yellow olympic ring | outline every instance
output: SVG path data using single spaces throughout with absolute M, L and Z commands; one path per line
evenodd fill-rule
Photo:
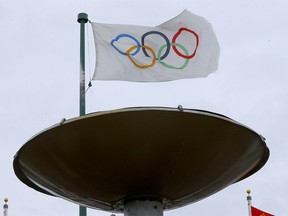
M 141 69 L 145 69 L 149 67 L 153 67 L 155 65 L 156 61 L 156 55 L 154 51 L 151 47 L 143 45 L 141 47 L 146 49 L 150 51 L 153 57 L 151 64 L 147 65 L 140 65 L 136 63 L 133 59 L 130 54 L 131 51 L 139 47 L 136 45 L 134 46 L 133 46 L 126 51 L 126 53 L 129 58 L 135 66 Z

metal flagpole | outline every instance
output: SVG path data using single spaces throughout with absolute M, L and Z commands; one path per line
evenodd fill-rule
M 80 23 L 80 104 L 80 116 L 81 116 L 85 115 L 86 110 L 85 105 L 85 25 L 88 21 L 88 15 L 85 13 L 80 13 L 79 12 L 77 21 Z M 85 216 L 87 215 L 87 211 L 86 207 L 82 206 L 79 206 L 79 216 Z
M 85 23 L 89 22 L 88 21 L 88 15 L 85 13 L 82 13 L 78 14 L 78 20 L 77 20 L 80 24 L 80 116 L 85 115 Z
M 251 216 L 252 216 L 251 205 L 252 207 L 252 197 L 250 195 L 251 191 L 249 189 L 246 191 L 248 195 L 247 197 L 248 205 L 248 215 Z

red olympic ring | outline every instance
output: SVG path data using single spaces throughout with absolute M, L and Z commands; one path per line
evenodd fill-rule
M 199 43 L 199 37 L 197 33 L 189 29 L 185 28 L 180 28 L 177 33 L 176 33 L 172 39 L 172 43 L 175 44 L 176 44 L 176 40 L 178 37 L 182 32 L 183 31 L 187 31 L 191 33 L 195 36 L 196 40 L 196 46 L 194 52 L 190 55 L 184 55 L 180 52 L 178 50 L 176 46 L 174 45 L 172 45 L 172 47 L 175 52 L 176 53 L 180 56 L 186 59 L 191 59 L 195 56 Z

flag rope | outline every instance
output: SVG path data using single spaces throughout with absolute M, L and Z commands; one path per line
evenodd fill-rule
M 90 38 L 88 28 L 86 28 L 86 39 L 87 43 L 86 45 L 87 49 L 87 53 L 88 59 L 87 57 L 88 62 L 88 66 L 89 80 L 87 87 L 85 91 L 85 93 L 92 87 L 92 83 L 91 80 L 92 82 L 91 67 L 91 62 L 90 58 L 91 60 L 90 49 Z M 91 24 L 92 23 L 88 18 L 88 22 Z

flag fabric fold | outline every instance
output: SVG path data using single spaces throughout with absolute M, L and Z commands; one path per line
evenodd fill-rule
M 156 82 L 169 81 L 179 79 L 205 77 L 217 70 L 220 51 L 219 45 L 215 34 L 210 23 L 200 16 L 195 15 L 185 9 L 181 14 L 170 20 L 156 27 L 151 27 L 132 25 L 110 24 L 92 23 L 92 27 L 94 36 L 96 51 L 96 65 L 93 80 L 116 80 L 140 82 Z
M 275 216 L 271 214 L 263 211 L 252 206 L 251 207 L 251 212 L 252 216 Z

